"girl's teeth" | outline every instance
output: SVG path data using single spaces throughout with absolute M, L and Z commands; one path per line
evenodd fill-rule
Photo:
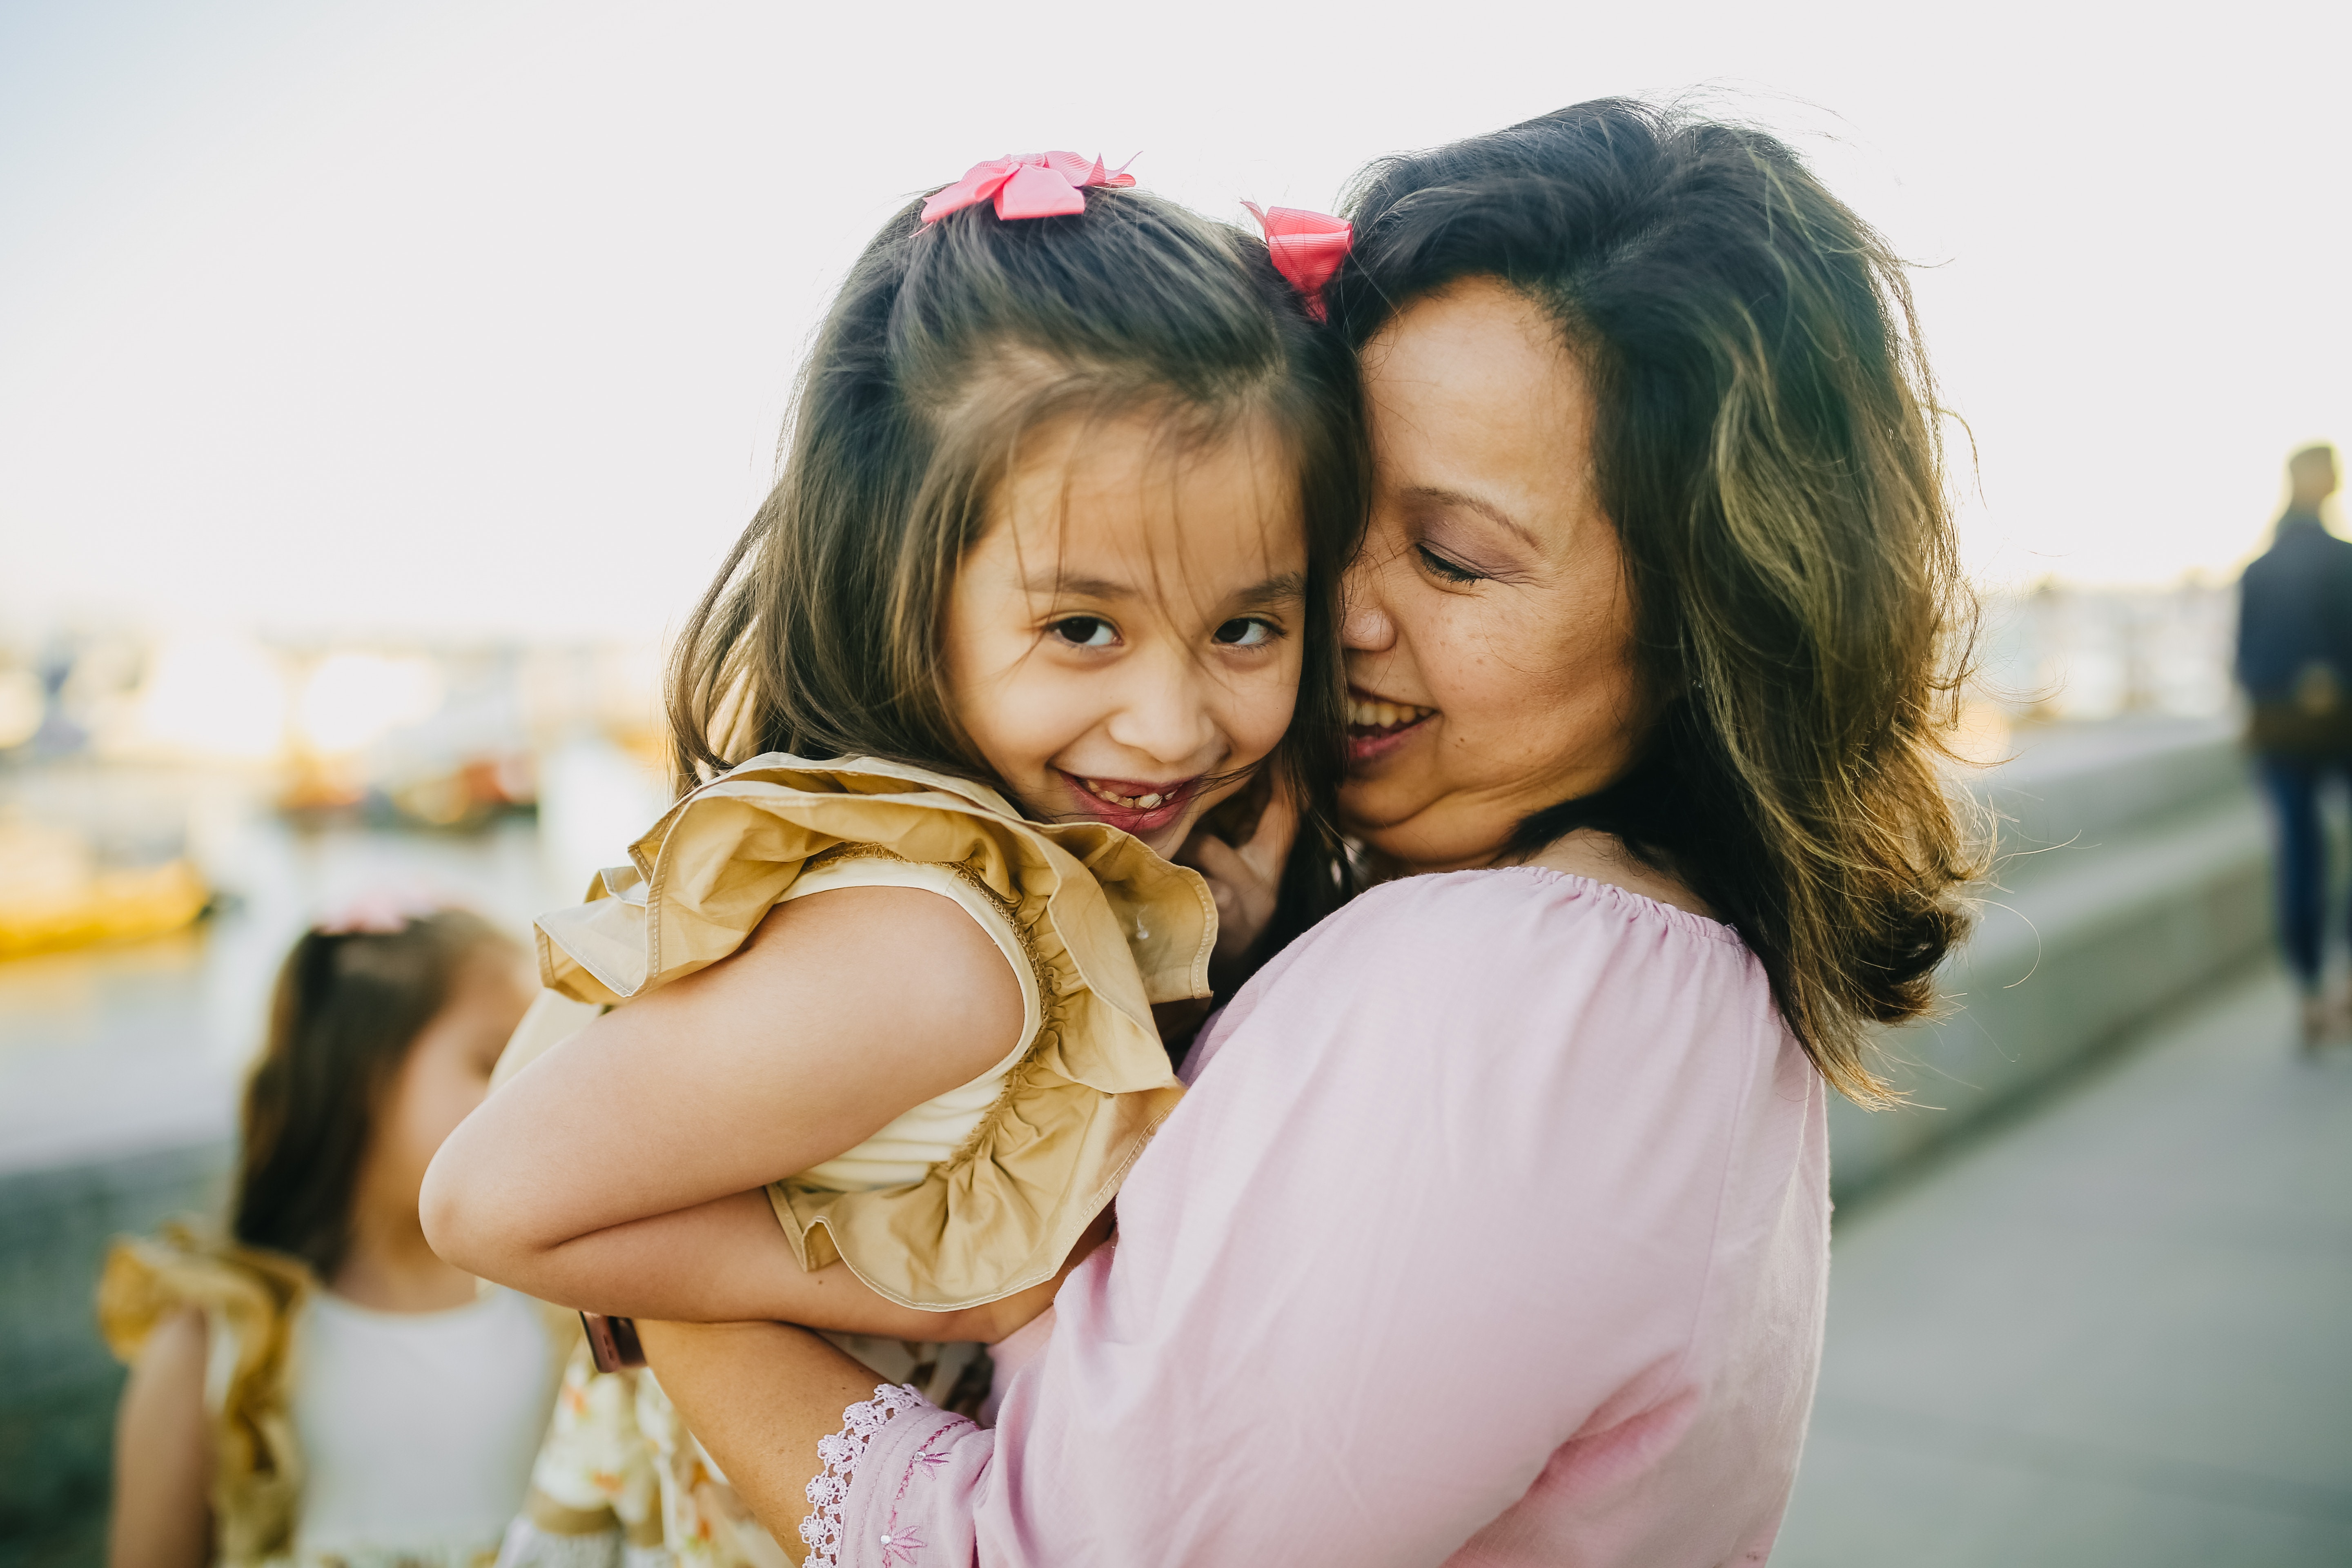
M 1129 809 L 1150 810 L 1160 808 L 1168 798 L 1160 793 L 1150 793 L 1136 797 L 1124 796 L 1091 781 L 1085 781 L 1087 789 L 1108 803 Z

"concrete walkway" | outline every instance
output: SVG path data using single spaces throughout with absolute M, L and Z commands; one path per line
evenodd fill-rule
M 1803 1468 L 1773 1568 L 2292 1568 L 2352 1565 L 2352 1047 L 2338 1045 L 2315 1062 L 2295 1056 L 2289 985 L 2269 971 L 2206 996 L 2089 1079 L 1842 1220 L 1836 1234 L 1826 1361 Z

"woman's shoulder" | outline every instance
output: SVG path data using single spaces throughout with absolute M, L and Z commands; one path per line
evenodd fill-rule
M 1330 1166 L 1390 1234 L 1439 1240 L 1450 1256 L 1515 1257 L 1531 1215 L 1540 1215 L 1546 1258 L 1576 1258 L 1633 1236 L 1646 1253 L 1674 1252 L 1676 1290 L 1696 1290 L 1725 1215 L 1784 1183 L 1818 1152 L 1823 1088 L 1779 1014 L 1760 967 L 1728 927 L 1608 884 L 1534 867 L 1426 875 L 1372 889 L 1284 952 L 1225 1009 L 1181 1120 L 1191 1162 L 1179 1179 L 1202 1184 L 1234 1176 L 1234 1203 L 1255 1203 L 1268 1148 L 1288 1165 Z
M 1383 884 L 1360 895 L 1310 934 L 1367 956 L 1404 947 L 1432 957 L 1441 954 L 1469 958 L 1507 952 L 1514 957 L 1606 942 L 1620 963 L 1656 961 L 1745 964 L 1747 952 L 1733 927 L 1595 878 L 1539 866 L 1516 866 L 1420 875 Z
M 1715 1080 L 1769 1062 L 1788 1038 L 1761 968 L 1728 926 L 1609 884 L 1542 868 L 1523 867 L 1423 875 L 1372 888 L 1294 944 L 1244 990 L 1221 1020 L 1217 1049 L 1256 1021 L 1255 1050 L 1329 1053 L 1329 1071 L 1400 1079 L 1454 1070 L 1465 1058 L 1484 1062 L 1500 1084 L 1524 1069 L 1551 1079 L 1574 1080 L 1588 1068 L 1619 1079 L 1629 1071 L 1661 1079 L 1691 1073 Z

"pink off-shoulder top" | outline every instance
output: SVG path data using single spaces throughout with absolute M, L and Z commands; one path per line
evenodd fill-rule
M 1371 890 L 1292 946 L 1229 1005 L 1202 1047 L 1210 1064 L 1133 1170 L 1118 1202 L 1119 1235 L 1066 1281 L 1045 1347 L 1010 1380 L 993 1431 L 929 1406 L 909 1390 L 882 1389 L 824 1444 L 811 1561 L 895 1568 L 1068 1568 L 1074 1564 L 1632 1565 L 1762 1563 L 1797 1469 L 1822 1335 L 1829 1214 L 1823 1084 L 1779 1018 L 1759 965 L 1727 927 L 1591 880 L 1525 867 L 1419 877 Z

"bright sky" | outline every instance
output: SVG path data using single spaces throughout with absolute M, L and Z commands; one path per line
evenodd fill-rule
M 0 637 L 71 620 L 355 633 L 649 636 L 678 622 L 765 486 L 798 350 L 856 248 L 902 198 L 999 153 L 1056 147 L 1128 157 L 1145 184 L 1222 216 L 1244 198 L 1325 207 L 1366 157 L 1488 130 L 1589 96 L 1706 90 L 1735 111 L 1797 133 L 1830 181 L 1909 255 L 1947 395 L 1977 443 L 1969 546 L 1988 579 L 2152 583 L 2231 570 L 2261 542 L 2292 444 L 2352 437 L 2347 7 L 2238 5 L 2184 11 L 2072 5 L 1434 4 L 1420 6 L 1188 0 L 1183 5 L 325 4 L 313 0 L 8 0 L 0 5 Z

